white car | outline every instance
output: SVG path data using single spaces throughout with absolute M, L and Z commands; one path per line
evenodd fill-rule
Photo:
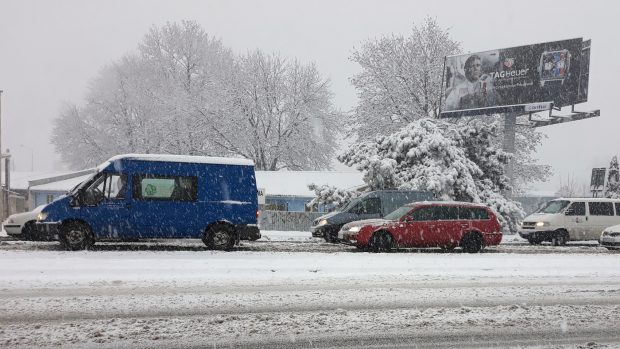
M 38 240 L 36 228 L 35 224 L 37 216 L 45 205 L 37 206 L 33 211 L 27 212 L 17 213 L 9 216 L 2 224 L 2 225 L 8 236 L 10 236 L 22 240 Z
M 610 250 L 620 250 L 620 224 L 605 228 L 600 238 L 600 244 Z

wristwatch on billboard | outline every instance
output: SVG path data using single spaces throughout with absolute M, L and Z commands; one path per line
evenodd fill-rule
M 565 79 L 569 77 L 570 60 L 571 56 L 569 51 L 566 49 L 553 51 L 544 51 L 541 55 L 538 70 L 540 78 L 540 82 L 541 86 L 545 87 L 545 85 L 550 83 L 553 85 L 558 84 L 563 84 Z

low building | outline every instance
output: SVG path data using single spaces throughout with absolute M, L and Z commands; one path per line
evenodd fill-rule
M 353 189 L 363 185 L 362 174 L 358 172 L 312 171 L 256 171 L 257 187 L 264 192 L 265 204 L 260 206 L 265 210 L 302 212 L 311 210 L 305 205 L 315 197 L 314 192 L 307 188 L 311 184 L 324 185 L 330 185 L 342 189 Z M 82 171 L 68 172 L 20 173 L 12 173 L 11 190 L 23 196 L 26 200 L 25 210 L 30 210 L 40 205 L 49 203 L 64 194 L 87 178 L 95 170 L 90 169 Z M 326 208 L 320 205 L 316 211 L 323 212 Z
M 362 172 L 311 171 L 256 171 L 257 187 L 265 190 L 265 202 L 263 210 L 298 212 L 310 211 L 325 212 L 325 206 L 321 205 L 315 209 L 306 205 L 316 196 L 314 192 L 307 187 L 311 184 L 322 185 L 329 185 L 341 189 L 349 189 L 353 190 L 364 185 Z

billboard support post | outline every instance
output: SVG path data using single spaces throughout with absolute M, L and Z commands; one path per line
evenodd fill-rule
M 515 151 L 516 122 L 518 113 L 507 113 L 504 115 L 503 144 L 503 148 L 504 152 L 514 155 Z M 509 179 L 509 183 L 512 188 L 514 187 L 514 161 L 512 157 L 506 166 L 505 173 Z M 509 197 L 512 196 L 512 189 L 506 191 L 505 190 L 505 195 Z

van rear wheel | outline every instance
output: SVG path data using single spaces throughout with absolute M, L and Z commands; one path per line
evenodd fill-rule
M 208 249 L 228 251 L 232 249 L 236 240 L 235 236 L 236 236 L 234 228 L 229 225 L 225 224 L 215 224 L 204 234 L 203 241 Z
M 72 251 L 88 249 L 95 243 L 91 230 L 86 224 L 78 222 L 69 222 L 62 225 L 59 232 L 59 240 L 62 246 L 67 250 Z
M 542 240 L 534 238 L 529 238 L 528 241 L 531 245 L 540 245 L 542 242 Z

